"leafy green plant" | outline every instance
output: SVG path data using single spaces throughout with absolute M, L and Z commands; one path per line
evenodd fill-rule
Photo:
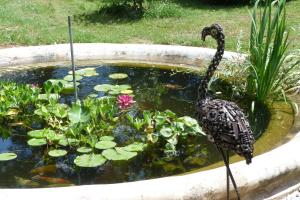
M 134 9 L 138 10 L 142 10 L 143 8 L 143 4 L 144 0 L 105 0 L 103 1 L 109 4 L 116 5 L 121 4 L 125 5 L 123 4 L 131 5 Z
M 71 123 L 72 124 L 88 122 L 90 119 L 90 115 L 88 111 L 82 108 L 82 106 L 77 104 L 73 104 L 73 105 L 69 113 L 68 112 L 68 117 Z
M 133 116 L 129 114 L 125 115 L 127 116 L 127 118 L 130 122 L 136 129 L 137 130 L 139 131 L 143 126 L 145 123 L 145 121 L 144 120 Z
M 35 85 L 31 85 L 19 84 L 7 82 L 0 82 L 0 117 L 3 117 L 8 115 L 11 116 L 13 114 L 17 115 L 19 113 L 23 113 L 23 115 L 25 115 L 31 113 L 32 111 L 33 106 L 37 100 L 40 92 L 40 88 L 36 87 Z
M 161 142 L 165 144 L 164 149 L 164 153 L 172 153 L 172 154 L 176 152 L 176 146 L 178 142 L 178 139 L 182 139 L 188 136 L 195 135 L 193 136 L 200 135 L 206 135 L 201 129 L 198 124 L 196 120 L 190 117 L 186 116 L 178 118 L 174 112 L 167 110 L 163 112 L 157 111 L 154 112 L 146 111 L 143 112 L 143 119 L 136 118 L 130 115 L 126 115 L 130 122 L 139 132 L 143 126 L 144 128 L 143 132 L 148 136 L 146 137 L 148 142 L 153 143 Z
M 255 94 L 256 99 L 261 102 L 265 102 L 271 96 L 274 100 L 280 96 L 285 97 L 285 89 L 286 89 L 282 83 L 287 77 L 291 75 L 292 69 L 298 65 L 290 65 L 288 69 L 284 69 L 284 64 L 287 56 L 288 40 L 288 36 L 289 36 L 286 25 L 286 13 L 285 8 L 286 0 L 278 0 L 280 1 L 267 2 L 263 8 L 260 15 L 258 17 L 257 11 L 259 10 L 258 6 L 260 1 L 257 1 L 253 9 L 252 15 L 250 39 L 250 61 L 251 65 L 250 70 L 250 75 L 248 78 L 248 94 Z M 273 13 L 273 8 L 275 9 Z

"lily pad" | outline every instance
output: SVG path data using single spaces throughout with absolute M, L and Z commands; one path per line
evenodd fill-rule
M 46 139 L 42 138 L 33 138 L 27 141 L 28 145 L 33 146 L 42 146 L 47 144 Z
M 52 150 L 48 152 L 48 155 L 52 157 L 61 157 L 66 155 L 67 153 L 67 151 L 66 150 L 58 149 L 54 149 L 56 150 Z
M 113 89 L 115 87 L 113 85 L 107 84 L 103 84 L 99 85 L 96 85 L 94 88 L 94 90 L 104 92 L 106 92 Z
M 36 130 L 30 131 L 27 133 L 30 137 L 37 138 L 44 138 L 45 137 L 44 130 L 44 129 L 40 130 Z
M 95 98 L 99 97 L 98 96 L 98 94 L 91 94 L 89 95 L 88 96 L 88 97 Z
M 100 140 L 103 141 L 110 141 L 114 140 L 114 137 L 112 136 L 104 136 L 100 137 Z
M 48 140 L 55 141 L 62 140 L 60 139 L 64 138 L 64 135 L 60 134 L 58 134 L 54 131 L 50 129 L 40 129 L 42 130 L 37 130 L 31 131 L 27 133 L 30 137 L 37 138 L 47 138 Z
M 144 149 L 147 145 L 143 143 L 139 142 L 135 142 L 131 144 L 124 147 L 122 148 L 127 151 L 134 152 L 143 151 Z
M 64 80 L 69 81 L 73 81 L 73 75 L 68 75 L 64 77 Z M 78 81 L 82 79 L 83 77 L 79 75 L 75 75 L 76 82 L 77 81 Z
M 81 147 L 77 149 L 77 152 L 82 153 L 90 153 L 92 150 L 92 148 L 88 147 Z
M 15 153 L 11 153 L 7 152 L 9 153 L 1 153 L 0 156 L 0 161 L 7 161 L 12 160 L 18 157 L 17 156 Z
M 103 150 L 101 149 L 108 149 L 112 148 L 116 146 L 116 143 L 112 141 L 100 141 L 95 144 L 95 148 Z
M 53 100 L 57 100 L 61 97 L 57 94 L 53 93 L 54 94 L 48 94 L 50 95 L 44 94 L 39 94 L 38 97 L 39 100 L 43 100 L 47 101 L 51 99 Z
M 112 90 L 108 92 L 110 95 L 116 95 L 120 94 L 120 91 L 116 90 Z
M 124 79 L 128 77 L 128 75 L 124 73 L 113 73 L 115 74 L 111 74 L 110 73 L 109 78 L 114 79 Z
M 46 138 L 51 141 L 58 141 L 64 138 L 65 136 L 61 134 L 58 134 L 54 131 L 49 129 L 45 129 L 44 135 L 45 137 Z
M 63 146 L 74 145 L 75 146 L 79 144 L 79 140 L 72 138 L 64 138 L 58 141 L 59 145 Z
M 87 73 L 83 76 L 89 77 L 93 76 L 97 76 L 100 75 L 96 72 L 92 73 L 92 72 L 88 73 Z
M 130 89 L 132 87 L 129 85 L 126 84 L 122 85 L 115 85 L 113 89 L 113 90 L 117 90 L 121 92 L 122 91 Z
M 131 152 L 127 151 L 122 148 L 115 147 L 117 148 L 113 149 L 107 149 L 102 152 L 102 155 L 109 160 L 128 160 L 136 156 L 137 154 L 137 152 Z
M 85 69 L 80 69 L 75 71 L 76 76 L 77 75 L 86 76 L 93 76 L 100 75 L 96 72 L 96 68 L 83 68 Z M 70 71 L 69 70 L 68 74 L 72 74 L 74 72 Z
M 65 94 L 69 94 L 74 92 L 74 87 L 73 82 L 67 82 L 67 83 L 63 85 L 62 93 Z M 76 86 L 78 86 L 81 84 L 78 82 L 76 82 Z
M 121 94 L 132 94 L 133 92 L 133 90 L 125 90 L 121 91 Z
M 106 158 L 99 154 L 83 154 L 85 155 L 77 156 L 74 161 L 74 162 L 77 166 L 82 167 L 97 167 L 102 165 L 106 162 Z

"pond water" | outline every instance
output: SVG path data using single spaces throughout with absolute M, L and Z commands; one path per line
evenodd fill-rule
M 6 188 L 54 187 L 72 184 L 76 185 L 108 183 L 115 183 L 142 180 L 179 174 L 210 165 L 219 161 L 221 158 L 213 145 L 210 144 L 205 137 L 188 138 L 186 143 L 178 144 L 176 155 L 168 156 L 160 149 L 147 149 L 128 161 L 109 161 L 100 167 L 90 168 L 79 168 L 73 164 L 76 152 L 69 152 L 67 156 L 56 158 L 49 157 L 47 154 L 48 151 L 46 147 L 31 147 L 27 145 L 28 138 L 26 129 L 15 127 L 9 130 L 11 134 L 7 134 L 6 127 L 0 125 L 0 153 L 5 152 L 14 152 L 18 155 L 17 159 L 5 162 L 0 162 L 0 170 L 1 174 L 0 183 L 0 187 Z M 92 65 L 79 68 L 91 67 L 95 68 L 99 76 L 84 77 L 80 82 L 78 94 L 81 100 L 91 94 L 96 94 L 100 97 L 106 95 L 102 92 L 97 92 L 93 89 L 95 85 L 104 84 L 129 84 L 134 92 L 134 99 L 139 109 L 144 110 L 158 110 L 162 111 L 168 109 L 180 116 L 189 116 L 194 117 L 194 107 L 197 94 L 197 88 L 201 77 L 195 73 L 155 68 L 123 67 L 104 65 L 96 66 Z M 47 79 L 61 79 L 67 75 L 70 70 L 69 68 L 60 66 L 51 66 L 24 71 L 16 73 L 6 73 L 1 76 L 1 81 L 8 80 L 20 83 L 35 84 L 42 85 Z M 266 129 L 269 119 L 269 114 L 266 108 L 260 105 L 256 105 L 258 113 L 250 113 L 251 102 L 243 100 L 236 101 L 246 112 L 249 116 L 256 138 Z M 128 78 L 117 80 L 109 78 L 109 75 L 115 73 L 124 73 L 128 75 Z M 59 101 L 70 104 L 75 99 L 71 93 L 62 97 Z M 230 97 L 223 94 L 219 94 L 220 97 L 230 99 Z

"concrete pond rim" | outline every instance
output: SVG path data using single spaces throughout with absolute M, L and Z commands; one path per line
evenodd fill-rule
M 45 200 L 60 199 L 65 198 L 75 200 L 94 200 L 107 199 L 142 200 L 195 199 L 225 199 L 226 195 L 226 186 L 225 167 L 219 167 L 213 169 L 181 175 L 126 183 L 75 186 L 56 188 L 22 189 L 0 189 L 0 193 L 1 199 L 9 200 L 20 198 L 31 199 L 33 200 L 42 198 Z M 292 139 L 270 151 L 254 157 L 252 165 L 247 165 L 242 161 L 231 164 L 231 169 L 241 193 L 243 199 L 265 199 L 288 187 L 294 185 L 300 181 L 300 156 L 297 155 L 300 150 L 300 132 L 295 134 Z M 168 66 L 175 66 L 197 70 L 199 66 L 205 64 L 213 57 L 215 50 L 206 48 L 165 45 L 121 44 L 83 43 L 81 44 L 74 44 L 74 50 L 76 62 L 91 62 L 100 60 L 104 63 L 122 63 L 126 62 L 135 63 L 156 63 Z M 16 70 L 20 66 L 29 66 L 37 64 L 56 62 L 66 62 L 70 61 L 69 44 L 54 45 L 19 47 L 0 49 L 0 74 L 2 69 L 9 69 Z M 235 62 L 241 62 L 245 59 L 246 55 L 233 52 L 225 52 L 224 56 L 224 60 Z M 232 191 L 232 197 L 234 197 L 234 192 Z

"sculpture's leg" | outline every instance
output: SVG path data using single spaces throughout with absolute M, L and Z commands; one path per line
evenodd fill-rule
M 227 200 L 231 199 L 230 198 L 230 190 L 229 175 L 229 171 L 227 167 L 226 168 L 226 175 L 227 189 Z M 226 163 L 225 164 L 229 166 L 229 152 L 227 149 L 226 154 Z
M 229 156 L 228 159 L 226 157 L 224 152 L 222 148 L 217 147 L 222 156 L 223 159 L 228 173 L 233 185 L 237 196 L 237 200 L 240 200 L 240 194 L 237 187 L 236 183 L 234 179 L 231 171 L 229 165 Z

